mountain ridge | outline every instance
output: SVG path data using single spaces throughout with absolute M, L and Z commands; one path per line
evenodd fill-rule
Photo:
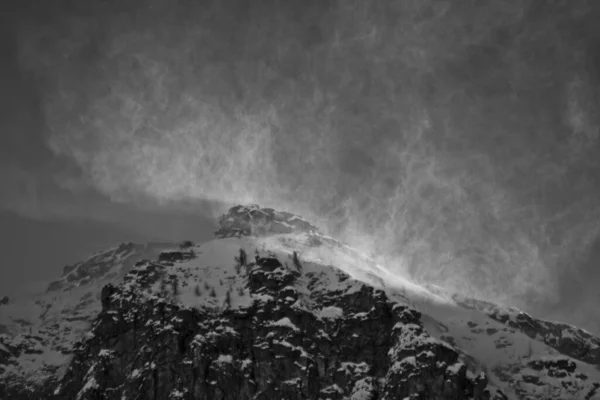
M 538 320 L 519 310 L 431 290 L 394 276 L 364 255 L 334 239 L 321 234 L 317 228 L 298 216 L 252 205 L 234 207 L 220 218 L 215 240 L 202 244 L 165 244 L 148 247 L 125 243 L 66 269 L 34 303 L 45 312 L 39 323 L 20 323 L 16 309 L 0 338 L 0 398 L 113 399 L 160 398 L 233 398 L 430 399 L 513 399 L 530 398 L 599 399 L 600 375 L 598 368 L 598 338 L 574 326 Z M 61 297 L 76 301 L 74 306 L 48 303 Z

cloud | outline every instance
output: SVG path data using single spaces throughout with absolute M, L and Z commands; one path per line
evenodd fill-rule
M 537 14 L 514 2 L 471 8 L 461 4 L 444 5 L 433 2 L 337 3 L 307 2 L 302 10 L 276 1 L 248 6 L 245 2 L 182 4 L 156 1 L 133 9 L 110 3 L 87 10 L 69 9 L 53 16 L 38 28 L 20 30 L 20 58 L 22 66 L 42 76 L 43 107 L 50 134 L 47 144 L 55 155 L 72 159 L 83 172 L 84 181 L 116 202 L 137 204 L 148 201 L 166 204 L 200 199 L 228 203 L 255 203 L 298 212 L 365 251 L 384 256 L 389 268 L 425 281 L 444 284 L 469 294 L 521 304 L 556 301 L 563 260 L 582 254 L 598 232 L 588 218 L 598 219 L 594 175 L 597 170 L 592 149 L 597 148 L 595 102 L 594 76 L 580 64 L 569 62 L 574 51 L 586 53 L 586 43 L 555 29 L 559 18 L 568 26 L 583 25 L 583 17 L 549 6 L 547 17 L 533 24 Z M 582 132 L 587 140 L 574 157 L 573 139 Z

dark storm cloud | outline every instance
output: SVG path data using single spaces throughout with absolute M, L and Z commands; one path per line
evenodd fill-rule
M 25 13 L 18 30 L 19 70 L 35 75 L 47 132 L 45 142 L 54 156 L 70 160 L 81 179 L 64 172 L 55 179 L 63 185 L 88 186 L 119 203 L 196 201 L 251 202 L 300 212 L 353 244 L 384 257 L 389 268 L 424 281 L 440 283 L 474 295 L 521 304 L 554 304 L 565 299 L 564 275 L 576 283 L 587 273 L 586 261 L 600 230 L 598 138 L 599 121 L 598 6 L 594 1 L 494 1 L 482 2 L 384 1 L 249 2 L 241 1 L 64 2 L 62 8 L 39 3 L 35 13 Z

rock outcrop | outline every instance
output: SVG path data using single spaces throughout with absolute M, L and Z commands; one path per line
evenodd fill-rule
M 286 212 L 278 212 L 271 208 L 261 208 L 257 205 L 241 206 L 231 207 L 228 212 L 219 218 L 219 229 L 214 233 L 219 238 L 245 235 L 262 236 L 272 234 L 295 233 L 318 233 L 319 231 L 317 227 L 311 224 L 299 216 Z
M 156 264 L 138 265 L 127 277 L 125 286 L 104 288 L 102 296 L 103 307 L 87 340 L 76 346 L 74 359 L 51 398 L 104 399 L 251 399 L 402 399 L 411 397 L 423 399 L 503 399 L 502 393 L 489 393 L 485 375 L 470 377 L 457 352 L 449 346 L 430 337 L 422 327 L 419 311 L 391 302 L 382 291 L 358 283 L 351 291 L 316 293 L 311 299 L 330 312 L 330 316 L 318 317 L 303 305 L 293 284 L 302 274 L 286 267 L 276 258 L 260 258 L 248 266 L 248 290 L 259 299 L 247 308 L 202 311 L 180 306 L 159 296 L 146 297 L 143 290 L 162 278 L 169 268 Z

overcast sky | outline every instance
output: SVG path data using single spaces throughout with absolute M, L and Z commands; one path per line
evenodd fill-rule
M 0 182 L 2 186 L 0 197 L 0 250 L 3 260 L 0 272 L 0 295 L 10 294 L 22 290 L 21 284 L 34 285 L 54 279 L 61 274 L 63 266 L 80 261 L 90 254 L 121 242 L 178 241 L 190 238 L 201 240 L 210 238 L 215 225 L 208 207 L 200 203 L 190 212 L 192 206 L 173 208 L 116 204 L 92 187 L 66 188 L 60 177 L 77 180 L 79 172 L 77 166 L 67 158 L 56 157 L 47 147 L 48 130 L 42 110 L 42 93 L 34 76 L 23 70 L 18 61 L 18 42 L 15 29 L 10 23 L 3 23 L 0 27 L 0 111 Z M 13 12 L 8 18 L 14 24 L 25 15 Z
M 600 99 L 600 5 L 593 0 L 557 1 L 302 1 L 66 1 L 13 0 L 3 11 L 0 40 L 0 185 L 0 252 L 4 253 L 0 291 L 53 275 L 91 250 L 121 241 L 202 239 L 210 236 L 214 218 L 227 204 L 252 202 L 300 213 L 350 243 L 385 260 L 391 270 L 473 295 L 525 307 L 552 318 L 567 319 L 600 331 L 588 321 L 598 320 L 600 204 L 599 107 Z

